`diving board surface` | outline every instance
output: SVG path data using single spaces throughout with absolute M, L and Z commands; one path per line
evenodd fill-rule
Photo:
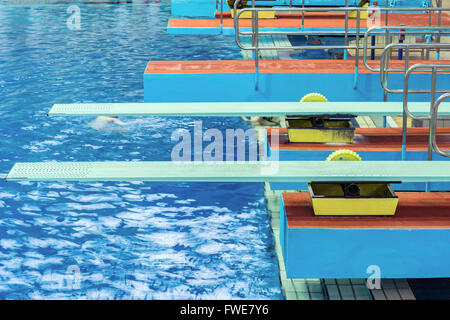
M 370 181 L 441 182 L 450 181 L 450 162 L 444 161 L 412 161 L 408 162 L 396 161 L 363 161 L 359 162 L 351 161 L 332 162 L 328 161 L 287 161 L 277 162 L 273 161 L 259 162 L 169 162 L 147 161 L 130 161 L 126 162 L 44 162 L 16 163 L 6 177 L 7 181 L 21 180 L 34 181 L 161 181 L 236 182 L 299 182 L 322 181 Z
M 75 104 L 55 104 L 48 113 L 49 116 L 151 116 L 226 116 L 230 117 L 239 116 L 280 116 L 301 114 L 306 115 L 329 114 L 352 114 L 362 116 L 401 116 L 403 112 L 403 102 L 317 102 L 313 103 L 291 102 L 200 102 L 198 103 L 97 103 Z M 413 114 L 425 116 L 430 114 L 430 102 L 408 102 L 408 108 Z M 450 115 L 450 103 L 443 103 L 439 109 L 439 115 Z

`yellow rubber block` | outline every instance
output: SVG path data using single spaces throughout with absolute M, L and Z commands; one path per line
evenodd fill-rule
M 331 128 L 319 129 L 297 128 L 288 128 L 288 136 L 290 142 L 305 142 L 328 143 L 353 143 L 355 133 L 354 128 Z
M 313 209 L 315 215 L 342 215 L 351 216 L 358 215 L 363 216 L 372 215 L 394 216 L 398 203 L 398 199 L 394 198 L 386 199 L 366 199 L 362 198 L 356 199 L 336 199 L 316 198 L 312 200 Z
M 368 12 L 367 10 L 364 10 L 360 11 L 360 19 L 365 20 L 369 19 L 368 18 Z M 350 11 L 348 15 L 349 18 L 357 18 L 357 12 L 355 11 Z M 361 7 L 365 8 L 368 8 L 369 4 L 367 2 L 366 4 Z
M 259 11 L 258 14 L 258 18 L 261 19 L 274 19 L 275 17 L 275 11 Z M 252 17 L 252 12 L 245 12 L 239 16 L 239 18 L 246 19 L 251 19 Z M 232 18 L 234 18 L 234 9 L 232 9 L 230 10 Z M 239 13 L 239 10 L 238 11 Z
M 393 121 L 394 120 L 398 127 L 402 128 L 403 126 L 403 117 L 392 117 Z M 411 118 L 408 118 L 407 121 L 407 128 L 411 128 L 412 127 L 412 123 Z
M 394 215 L 398 204 L 398 198 L 388 184 L 359 184 L 361 194 L 361 198 L 345 198 L 342 189 L 339 184 L 308 184 L 311 196 L 313 209 L 315 215 L 348 215 L 352 216 L 357 215 L 363 216 L 372 215 L 377 215 L 390 216 Z
M 332 120 L 324 119 L 324 127 L 327 128 L 351 128 L 351 122 L 348 120 Z M 312 128 L 313 126 L 311 120 L 308 118 L 300 118 L 296 119 L 288 119 L 289 126 L 295 128 Z

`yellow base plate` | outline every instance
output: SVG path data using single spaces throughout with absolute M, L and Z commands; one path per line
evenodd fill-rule
M 368 18 L 368 11 L 364 10 L 360 11 L 360 19 L 363 20 L 367 20 Z M 357 18 L 357 12 L 355 11 L 350 11 L 348 15 L 349 18 Z M 363 6 L 361 7 L 365 8 L 368 8 L 368 3 L 367 3 Z
M 388 184 L 358 184 L 360 188 L 362 198 L 345 198 L 342 189 L 339 184 L 308 184 L 310 191 L 313 209 L 315 215 L 341 215 L 352 216 L 356 215 L 363 216 L 377 215 L 390 216 L 394 215 L 398 204 L 398 199 Z
M 299 118 L 297 119 L 288 119 L 288 121 L 289 127 L 300 128 L 312 128 L 313 126 L 311 120 L 306 118 Z M 350 121 L 348 120 L 332 120 L 324 119 L 324 127 L 327 128 L 350 128 L 351 126 Z
M 293 128 L 288 128 L 288 136 L 290 142 L 329 143 L 352 143 L 354 139 L 355 131 L 351 129 L 333 129 L 327 128 L 323 129 Z
M 287 118 L 288 133 L 289 141 L 292 142 L 328 143 L 352 143 L 355 135 L 355 130 L 352 126 L 351 121 L 344 119 L 343 120 L 323 118 L 323 128 L 313 127 L 312 120 L 308 118 L 300 117 Z
M 275 11 L 259 11 L 258 16 L 259 19 L 274 19 L 275 17 Z M 251 19 L 252 17 L 252 12 L 243 12 L 239 17 L 239 18 L 246 19 Z M 234 18 L 234 9 L 232 9 L 230 10 L 232 18 Z M 239 13 L 239 10 L 238 11 Z

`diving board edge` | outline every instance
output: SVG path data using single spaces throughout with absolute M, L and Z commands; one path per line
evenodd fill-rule
M 108 103 L 54 104 L 47 115 L 52 116 L 165 116 L 169 117 L 186 116 L 280 116 L 300 114 L 305 115 L 330 114 L 352 114 L 360 116 L 403 116 L 403 102 L 317 102 L 313 103 L 293 102 L 196 102 L 194 103 Z M 430 114 L 430 104 L 426 102 L 410 102 L 407 107 L 414 115 L 425 116 Z M 450 116 L 450 103 L 442 103 L 438 115 Z
M 364 161 L 360 162 L 348 161 L 281 161 L 228 162 L 136 161 L 105 161 L 101 162 L 45 162 L 15 163 L 5 179 L 7 181 L 149 181 L 172 182 L 275 182 L 350 181 L 354 182 L 365 181 L 369 182 L 376 181 L 429 182 L 445 182 L 450 181 L 450 162 L 446 161 Z

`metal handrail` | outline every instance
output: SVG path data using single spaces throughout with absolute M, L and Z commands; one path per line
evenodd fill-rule
M 450 153 L 445 152 L 441 150 L 440 149 L 437 144 L 436 133 L 437 121 L 437 117 L 438 109 L 441 103 L 445 100 L 450 98 L 450 93 L 447 93 L 440 96 L 433 105 L 431 111 L 430 119 L 430 123 L 429 140 L 431 140 L 431 144 L 434 151 L 438 154 L 445 157 L 450 157 Z
M 408 84 L 407 80 L 410 76 L 411 72 L 418 68 L 424 68 L 433 66 L 436 64 L 416 64 L 409 68 L 409 53 L 411 49 L 418 48 L 432 50 L 442 49 L 446 50 L 450 50 L 450 44 L 435 43 L 437 44 L 413 43 L 392 43 L 384 48 L 380 58 L 380 70 L 374 70 L 376 71 L 380 71 L 380 79 L 381 85 L 383 89 L 386 93 L 401 94 L 408 93 L 431 93 L 431 91 L 418 89 L 412 90 L 408 90 Z M 404 72 L 405 74 L 406 88 L 402 89 L 389 89 L 387 81 L 387 74 L 390 72 Z M 405 64 L 404 68 L 389 68 L 389 60 L 390 52 L 393 48 L 400 49 L 400 48 L 405 50 Z M 446 93 L 441 91 L 437 91 L 436 93 Z
M 412 66 L 405 72 L 404 81 L 404 86 L 403 90 L 397 90 L 393 93 L 403 93 L 403 111 L 402 146 L 402 160 L 405 160 L 406 156 L 407 132 L 407 118 L 408 116 L 416 120 L 432 120 L 431 111 L 435 103 L 435 99 L 436 93 L 450 93 L 450 89 L 436 90 L 437 76 L 438 71 L 450 72 L 450 64 L 420 63 Z M 408 107 L 408 93 L 431 93 L 430 116 L 417 116 L 411 113 Z M 431 72 L 432 76 L 431 81 L 431 90 L 409 90 L 409 77 L 415 70 L 423 72 Z M 432 136 L 430 132 L 428 144 L 428 160 L 432 160 Z M 431 123 L 430 125 L 430 130 L 431 132 Z
M 258 70 L 259 50 L 312 50 L 317 49 L 321 50 L 330 49 L 352 49 L 356 51 L 355 58 L 355 74 L 354 85 L 356 87 L 359 64 L 359 51 L 362 47 L 359 43 L 361 27 L 360 22 L 361 18 L 360 11 L 371 11 L 375 9 L 378 11 L 394 12 L 398 11 L 417 12 L 429 11 L 431 13 L 436 12 L 440 14 L 443 11 L 450 11 L 450 8 L 387 8 L 371 7 L 367 8 L 357 7 L 348 7 L 344 8 L 340 7 L 330 7 L 326 8 L 322 7 L 300 8 L 277 8 L 277 11 L 286 12 L 301 12 L 303 21 L 303 13 L 308 12 L 324 12 L 337 11 L 346 13 L 346 25 L 344 31 L 316 31 L 312 32 L 304 31 L 286 32 L 280 31 L 276 32 L 272 31 L 259 32 L 259 20 L 258 18 L 259 12 L 269 11 L 273 11 L 273 8 L 244 8 L 238 11 L 236 10 L 241 0 L 237 0 L 234 4 L 235 15 L 234 16 L 235 40 L 239 48 L 246 50 L 251 50 L 254 52 L 255 68 L 255 74 Z M 348 45 L 348 43 L 344 45 L 324 46 L 271 46 L 261 47 L 255 40 L 256 36 L 273 35 L 319 35 L 323 34 L 330 35 L 344 35 L 347 39 L 349 35 L 356 35 L 356 40 L 354 45 Z M 246 12 L 251 12 L 252 18 L 252 28 L 250 32 L 240 31 L 239 24 L 240 16 Z M 356 11 L 356 30 L 351 32 L 348 30 L 347 15 L 350 11 Z M 252 36 L 252 46 L 246 46 L 240 42 L 240 36 Z M 386 47 L 378 46 L 374 45 L 368 46 L 367 44 L 362 48 L 367 49 L 382 49 Z M 392 29 L 403 29 L 408 26 L 396 26 Z M 426 29 L 435 28 L 431 26 L 418 26 Z M 447 27 L 437 26 L 443 28 L 440 30 L 447 30 Z M 304 27 L 302 22 L 301 30 Z M 439 18 L 439 23 L 442 21 Z M 256 75 L 256 80 L 259 78 Z M 438 29 L 432 31 L 438 31 Z
M 374 68 L 369 65 L 367 61 L 367 51 L 370 49 L 385 49 L 390 45 L 380 46 L 368 46 L 368 39 L 370 35 L 374 36 L 378 36 L 383 35 L 387 37 L 394 35 L 424 35 L 422 34 L 431 35 L 445 35 L 450 34 L 450 26 L 402 26 L 374 26 L 370 28 L 364 33 L 363 48 L 363 62 L 366 68 L 371 71 L 376 72 L 381 72 L 380 68 Z M 386 30 L 383 32 L 373 32 L 377 30 Z M 410 45 L 406 43 L 402 43 L 405 45 Z M 416 44 L 419 45 L 426 45 L 424 44 Z M 403 70 L 395 70 L 398 71 L 404 71 Z M 397 31 L 391 31 L 393 30 L 399 30 Z
M 432 116 L 417 116 L 410 112 L 407 105 L 409 93 L 430 93 L 432 97 L 432 106 L 434 103 L 434 98 L 437 93 L 450 93 L 450 89 L 436 90 L 436 83 L 437 81 L 436 76 L 437 72 L 441 71 L 445 71 L 450 72 L 450 64 L 419 63 L 412 66 L 406 71 L 404 79 L 404 89 L 399 92 L 394 93 L 403 93 L 403 103 L 404 115 L 408 116 L 415 120 L 430 120 Z M 416 70 L 423 72 L 431 72 L 432 76 L 431 90 L 409 90 L 409 79 L 411 74 Z
M 410 115 L 411 119 L 437 121 L 437 108 L 442 101 L 450 97 L 450 90 L 436 90 L 436 73 L 441 70 L 450 71 L 450 65 L 445 64 L 416 64 L 409 68 L 409 54 L 411 49 L 427 49 L 427 59 L 430 49 L 438 52 L 442 49 L 450 49 L 450 44 L 410 43 L 389 43 L 395 34 L 403 35 L 410 34 L 438 35 L 439 39 L 442 34 L 450 34 L 450 26 L 441 26 L 441 15 L 443 11 L 450 11 L 450 8 L 440 8 L 376 8 L 376 11 L 386 11 L 386 26 L 374 26 L 365 32 L 363 46 L 364 53 L 363 58 L 365 67 L 372 71 L 380 72 L 380 81 L 387 100 L 387 93 L 403 94 L 403 122 L 402 145 L 402 159 L 406 159 L 406 141 L 407 117 Z M 234 26 L 236 43 L 241 49 L 254 51 L 255 69 L 255 90 L 258 86 L 259 50 L 287 50 L 300 49 L 304 50 L 321 49 L 355 49 L 355 86 L 357 77 L 359 64 L 360 36 L 360 11 L 365 10 L 369 11 L 375 8 L 303 8 L 277 8 L 277 11 L 302 12 L 302 21 L 301 30 L 304 26 L 304 12 L 321 12 L 338 11 L 345 12 L 345 31 L 323 32 L 319 31 L 311 32 L 300 31 L 294 32 L 259 32 L 259 12 L 270 11 L 274 10 L 267 8 L 255 8 L 253 3 L 253 8 L 245 8 L 237 11 L 238 0 L 235 4 Z M 281 46 L 259 47 L 259 36 L 266 35 L 318 35 L 322 34 L 345 35 L 345 46 L 293 46 L 287 47 Z M 397 11 L 424 11 L 430 13 L 429 26 L 388 26 L 388 20 L 387 13 Z M 434 113 L 427 117 L 414 116 L 408 109 L 408 93 L 431 93 L 431 106 Z M 432 72 L 432 90 L 415 89 L 410 91 L 408 87 L 410 75 L 414 70 Z M 389 60 L 391 56 L 391 52 L 393 48 L 405 50 L 405 67 L 400 69 L 389 68 Z M 389 89 L 387 85 L 387 76 L 389 72 L 401 72 L 404 71 L 404 88 L 396 90 Z M 367 49 L 383 49 L 380 59 L 380 69 L 370 67 L 367 62 Z M 252 30 L 248 32 L 241 32 L 239 26 L 240 15 L 246 12 L 251 12 L 252 20 Z M 384 35 L 386 39 L 386 46 L 368 45 L 367 39 L 370 34 L 375 35 Z M 435 141 L 435 131 L 432 132 L 430 127 L 428 150 L 428 157 L 431 161 L 432 149 L 442 153 L 435 143 L 433 146 L 433 137 Z M 348 31 L 348 14 L 351 10 L 356 12 L 356 29 L 353 33 Z M 239 40 L 240 35 L 250 35 L 252 39 L 252 47 L 244 46 Z M 438 12 L 438 26 L 432 26 L 432 12 Z M 356 35 L 355 45 L 349 45 L 347 40 L 349 34 Z M 447 93 L 439 99 L 436 107 L 435 100 L 436 93 Z M 376 30 L 384 30 L 384 32 L 375 33 Z
M 430 16 L 433 11 L 439 11 L 439 19 L 440 21 L 441 17 L 441 12 L 446 10 L 441 11 L 437 10 L 431 10 L 430 12 L 429 9 L 442 9 L 442 0 L 436 0 L 441 2 L 439 7 L 439 5 L 435 8 L 433 8 L 432 4 L 428 7 L 417 7 L 411 8 L 407 7 L 397 8 L 391 8 L 389 5 L 389 1 L 386 1 L 386 7 L 384 8 L 374 9 L 378 6 L 371 6 L 367 8 L 361 7 L 355 7 L 359 9 L 371 11 L 372 10 L 384 10 L 386 15 L 385 16 L 385 23 L 387 26 L 389 19 L 389 12 L 394 11 L 419 11 L 423 12 L 424 11 L 429 11 Z M 354 8 L 349 6 L 349 2 L 350 1 L 346 0 L 345 7 L 328 7 L 331 8 L 347 8 L 353 10 Z M 303 30 L 304 22 L 304 14 L 307 10 L 302 11 L 302 22 L 301 27 Z M 346 27 L 348 24 L 348 11 L 345 11 L 345 19 Z M 277 11 L 297 11 L 295 10 L 286 10 L 286 8 L 281 8 L 277 7 Z M 305 0 L 302 0 L 301 8 L 305 10 Z M 289 9 L 293 9 L 292 0 L 290 0 Z M 241 0 L 239 0 L 235 2 L 235 5 L 240 4 Z M 218 7 L 218 0 L 216 0 L 216 10 Z M 255 7 L 255 2 L 256 1 L 252 0 L 253 5 L 251 6 Z M 264 1 L 272 1 L 270 0 L 258 0 L 259 2 Z M 223 7 L 221 10 L 221 16 L 223 16 Z M 266 9 L 271 11 L 274 9 Z M 407 10 L 409 9 L 417 9 L 415 10 Z M 330 11 L 337 11 L 335 10 L 327 10 Z
M 348 8 L 340 7 L 310 7 L 306 8 L 276 8 L 276 12 L 333 12 L 370 11 L 374 10 L 378 11 L 407 12 L 418 12 L 428 11 L 432 13 L 437 12 L 450 11 L 450 8 L 390 8 L 370 7 L 366 8 L 360 7 L 346 7 Z M 238 14 L 234 15 L 234 25 L 237 39 L 241 35 L 250 35 L 254 34 L 254 31 L 245 32 L 240 30 L 239 25 L 239 16 L 246 12 L 256 12 L 273 11 L 273 8 L 251 7 L 253 8 L 246 8 L 240 9 Z M 347 30 L 343 32 L 341 31 L 314 31 L 313 33 L 309 32 L 264 32 L 263 35 L 300 35 L 311 34 L 318 35 L 316 34 L 338 35 L 340 34 L 345 35 L 346 31 L 348 35 L 354 35 L 358 31 L 350 32 Z M 237 5 L 241 2 L 236 0 L 234 9 L 237 10 Z M 255 48 L 247 48 L 251 50 Z M 302 29 L 303 25 L 299 28 Z
M 386 8 L 378 7 L 312 7 L 298 7 L 294 8 L 276 8 L 276 12 L 298 12 L 302 13 L 307 12 L 343 12 L 360 11 L 399 12 L 424 12 L 424 11 L 432 13 L 437 12 L 438 14 L 444 11 L 450 11 L 450 8 L 414 7 L 416 8 L 398 8 L 384 7 Z M 235 29 L 241 35 L 251 35 L 253 32 L 243 32 L 239 31 L 239 21 L 238 16 L 244 12 L 255 11 L 261 12 L 268 11 L 272 11 L 275 9 L 271 8 L 254 7 L 250 8 L 248 7 L 239 10 L 240 14 L 234 15 Z M 240 4 L 240 0 L 237 0 L 234 5 L 234 9 L 237 10 L 237 6 Z M 298 34 L 294 32 L 282 32 L 280 33 L 274 33 L 277 34 Z M 304 25 L 302 24 L 300 30 Z M 266 34 L 272 34 L 271 32 Z

